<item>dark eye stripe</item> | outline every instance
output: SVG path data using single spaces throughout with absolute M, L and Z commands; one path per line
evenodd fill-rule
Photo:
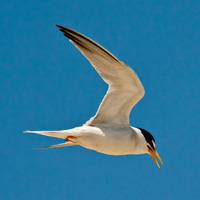
M 155 149 L 153 143 L 153 142 L 156 143 L 154 137 L 147 131 L 141 128 L 138 128 L 144 136 L 145 139 L 148 144 L 154 149 Z

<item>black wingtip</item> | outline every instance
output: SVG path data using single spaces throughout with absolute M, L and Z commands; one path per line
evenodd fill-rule
M 71 40 L 80 46 L 82 46 L 82 48 L 86 49 L 86 47 L 88 51 L 91 51 L 91 49 L 87 47 L 89 45 L 86 43 L 90 43 L 100 49 L 106 53 L 116 61 L 120 63 L 121 65 L 121 61 L 108 51 L 97 43 L 91 39 L 80 33 L 72 29 L 59 25 L 56 24 L 55 26 L 59 28 L 62 33 L 63 31 L 64 35 L 64 36 L 68 37 Z
M 61 32 L 66 33 L 66 31 L 69 31 L 70 29 L 66 27 L 59 25 L 56 24 L 55 26 L 58 27 Z
M 59 28 L 61 30 L 68 30 L 69 28 L 59 25 L 56 24 L 55 26 Z
M 64 32 L 65 29 L 68 29 L 66 27 L 59 25 L 56 24 L 55 26 L 59 28 L 60 31 Z
M 56 27 L 61 28 L 63 26 L 55 24 Z

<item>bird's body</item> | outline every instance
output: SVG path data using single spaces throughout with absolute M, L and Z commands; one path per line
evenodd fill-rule
M 151 134 L 143 129 L 131 127 L 129 124 L 129 116 L 130 112 L 134 106 L 144 95 L 144 89 L 139 79 L 134 71 L 129 67 L 104 48 L 89 38 L 71 29 L 57 25 L 60 29 L 91 63 L 102 78 L 109 86 L 108 91 L 98 109 L 96 115 L 82 126 L 67 130 L 57 131 L 25 131 L 31 133 L 36 133 L 48 136 L 61 138 L 67 141 L 67 142 L 60 144 L 47 147 L 46 148 L 80 145 L 88 149 L 91 149 L 101 153 L 112 155 L 143 154 L 147 153 L 151 155 L 154 160 L 158 165 L 154 155 L 162 162 L 155 148 L 155 140 Z
M 86 137 L 84 141 L 80 141 L 81 146 L 85 147 L 86 148 L 95 150 L 98 152 L 111 155 L 117 155 L 138 154 L 143 154 L 147 152 L 148 150 L 146 146 L 141 144 L 145 144 L 145 140 L 144 138 L 138 129 L 128 126 L 109 126 L 101 125 L 98 127 L 93 127 L 93 129 L 91 129 L 90 136 Z
M 86 125 L 78 127 L 72 129 L 59 131 L 34 131 L 32 132 L 48 136 L 51 136 L 61 138 L 73 142 L 74 145 L 79 145 L 85 147 L 85 148 L 94 150 L 101 153 L 112 155 L 116 155 L 139 154 L 143 154 L 148 152 L 148 148 L 145 144 L 145 140 L 139 129 L 133 127 L 120 125 L 109 125 L 101 124 L 103 125 L 91 126 Z M 28 131 L 31 132 L 33 131 Z

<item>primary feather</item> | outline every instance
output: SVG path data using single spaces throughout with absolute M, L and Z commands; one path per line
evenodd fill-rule
M 86 124 L 88 125 L 107 124 L 120 124 L 129 125 L 129 116 L 130 112 L 134 106 L 144 95 L 144 89 L 138 77 L 134 71 L 129 67 L 104 48 L 92 40 L 85 36 L 71 29 L 59 25 L 55 25 L 63 32 L 65 36 L 69 38 L 71 41 L 82 53 L 91 63 L 96 70 L 100 75 L 105 82 L 109 85 L 108 91 L 99 107 L 97 112 L 95 116 L 89 120 Z

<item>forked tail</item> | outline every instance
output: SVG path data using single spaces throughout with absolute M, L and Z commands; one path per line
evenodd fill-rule
M 47 136 L 61 138 L 65 140 L 67 140 L 68 135 L 69 137 L 69 132 L 65 130 L 66 131 L 27 131 L 29 130 L 22 132 L 24 133 L 35 133 Z M 70 146 L 77 145 L 77 144 L 70 141 L 66 142 L 63 143 L 50 146 L 39 148 L 37 149 L 41 149 L 52 148 L 59 147 Z

